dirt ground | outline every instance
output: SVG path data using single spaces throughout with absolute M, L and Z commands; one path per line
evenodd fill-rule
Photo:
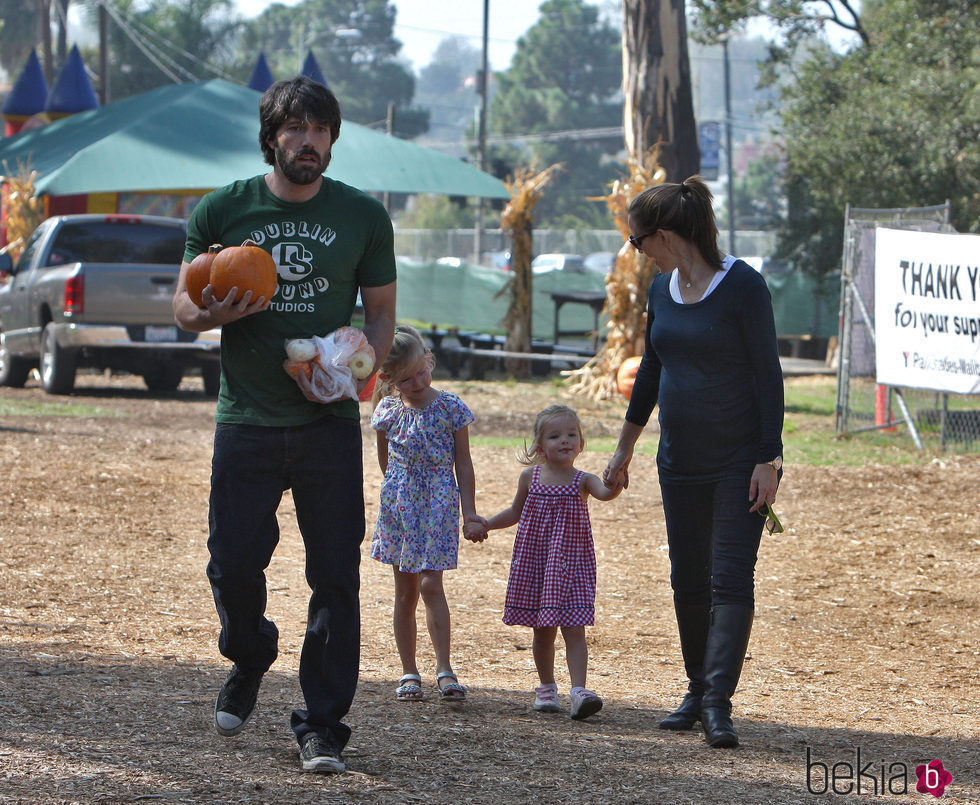
M 332 778 L 301 773 L 288 718 L 300 701 L 297 672 L 307 599 L 301 543 L 287 494 L 281 510 L 282 541 L 269 572 L 269 613 L 281 630 L 281 656 L 265 679 L 254 718 L 238 738 L 220 738 L 212 727 L 213 700 L 228 668 L 216 649 L 217 621 L 206 580 L 207 501 L 213 406 L 192 378 L 172 397 L 152 396 L 131 378 L 86 376 L 72 398 L 48 398 L 33 380 L 25 389 L 0 389 L 0 400 L 40 406 L 34 415 L 0 415 L 0 802 L 5 803 L 524 803 L 695 803 L 930 802 L 931 794 L 916 792 L 916 765 L 939 759 L 953 777 L 942 798 L 951 803 L 980 803 L 978 669 L 980 589 L 979 456 L 924 462 L 920 466 L 806 467 L 788 461 L 777 505 L 788 531 L 763 541 L 757 573 L 757 616 L 734 713 L 743 746 L 733 751 L 708 749 L 699 730 L 675 735 L 655 728 L 684 692 L 673 619 L 662 513 L 653 457 L 636 457 L 631 488 L 615 502 L 591 504 L 599 571 L 596 625 L 589 630 L 590 683 L 606 700 L 602 712 L 582 723 L 530 710 L 533 673 L 529 631 L 500 623 L 513 530 L 497 532 L 483 545 L 462 544 L 459 570 L 445 574 L 454 618 L 454 664 L 470 694 L 464 704 L 445 704 L 434 693 L 433 659 L 419 619 L 426 701 L 399 704 L 392 694 L 400 671 L 390 629 L 392 587 L 389 569 L 363 555 L 361 685 L 348 721 L 355 731 L 346 753 L 350 773 Z M 510 502 L 520 467 L 513 458 L 537 410 L 565 393 L 551 385 L 438 381 L 461 395 L 477 414 L 473 435 L 502 437 L 507 447 L 475 446 L 479 511 L 492 514 Z M 587 437 L 615 436 L 624 410 L 621 402 L 591 404 L 569 397 L 582 414 Z M 371 440 L 365 440 L 367 517 L 374 521 L 380 477 Z M 608 456 L 587 451 L 579 466 L 598 473 Z M 93 409 L 85 416 L 64 416 L 51 403 Z M 568 683 L 559 654 L 561 700 L 567 704 Z

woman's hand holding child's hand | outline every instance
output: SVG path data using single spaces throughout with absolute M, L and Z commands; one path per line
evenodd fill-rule
M 486 518 L 473 514 L 464 518 L 463 537 L 472 542 L 481 542 L 487 539 L 488 535 L 486 526 L 487 522 Z

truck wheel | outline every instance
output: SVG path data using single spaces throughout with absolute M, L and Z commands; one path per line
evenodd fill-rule
M 151 364 L 142 375 L 148 390 L 155 392 L 172 392 L 177 389 L 183 377 L 184 369 L 180 363 L 164 361 Z
M 217 398 L 220 388 L 220 363 L 216 361 L 209 361 L 202 363 L 201 368 L 205 396 L 212 398 Z
M 52 326 L 48 324 L 42 333 L 40 363 L 40 371 L 42 386 L 48 394 L 69 394 L 73 390 L 76 372 L 76 357 L 74 351 L 61 347 L 57 342 Z
M 0 334 L 0 385 L 20 388 L 24 386 L 29 375 L 32 365 L 31 361 L 11 355 L 3 340 L 2 334 Z

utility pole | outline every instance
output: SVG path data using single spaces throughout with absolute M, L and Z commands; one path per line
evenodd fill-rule
M 394 136 L 395 127 L 396 107 L 394 101 L 389 101 L 387 105 L 386 124 L 386 132 L 387 136 Z M 383 206 L 390 212 L 390 195 L 389 191 L 383 191 Z
M 478 169 L 485 171 L 487 166 L 486 151 L 487 125 L 488 63 L 488 34 L 489 0 L 483 0 L 482 58 L 478 86 L 480 97 L 480 106 L 478 130 Z M 474 231 L 474 263 L 479 264 L 483 250 L 483 246 L 485 226 L 485 201 L 481 196 L 477 201 L 476 217 Z
M 59 24 L 57 42 L 57 55 L 59 67 L 63 67 L 67 59 L 67 54 L 68 50 L 67 45 L 68 7 L 69 0 L 56 0 L 57 6 L 57 15 Z
M 108 15 L 104 2 L 99 3 L 98 21 L 99 43 L 99 70 L 100 74 L 99 93 L 99 99 L 100 105 L 104 106 L 110 102 L 109 48 Z
M 723 40 L 724 89 L 725 99 L 725 124 L 727 171 L 727 193 L 729 244 L 729 253 L 736 257 L 734 189 L 732 142 L 732 119 L 730 81 L 730 66 L 728 42 L 727 35 Z
M 53 56 L 53 46 L 51 32 L 51 0 L 38 0 L 40 33 L 42 49 L 42 56 L 43 70 L 49 85 L 54 83 L 55 75 Z

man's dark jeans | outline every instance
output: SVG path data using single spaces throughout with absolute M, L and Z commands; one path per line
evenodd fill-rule
M 361 434 L 358 421 L 326 417 L 314 423 L 293 428 L 219 424 L 215 433 L 211 483 L 209 549 L 211 557 L 207 570 L 221 624 L 219 651 L 245 670 L 267 671 L 278 655 L 278 629 L 265 615 L 267 596 L 265 572 L 280 538 L 276 512 L 285 489 L 291 489 L 298 525 L 306 548 L 306 578 L 311 590 L 307 627 L 300 663 L 300 681 L 307 709 L 294 711 L 291 723 L 298 740 L 313 731 L 344 748 L 351 731 L 341 720 L 350 708 L 357 685 L 360 640 L 359 577 L 360 547 L 365 531 Z

